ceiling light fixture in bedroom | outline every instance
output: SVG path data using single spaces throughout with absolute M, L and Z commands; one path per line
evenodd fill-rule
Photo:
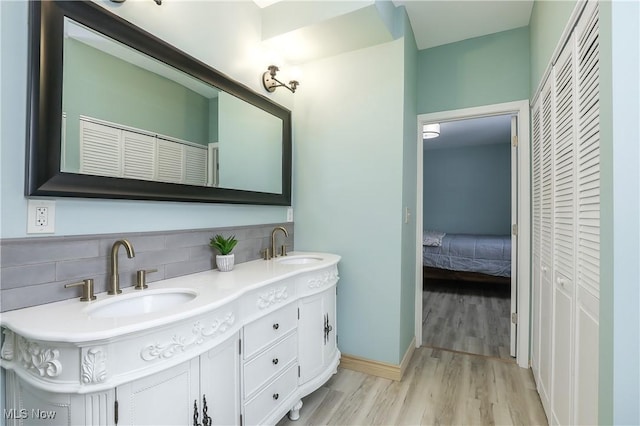
M 440 134 L 440 124 L 438 123 L 434 123 L 432 124 L 427 124 L 423 125 L 423 139 L 430 139 L 438 137 Z

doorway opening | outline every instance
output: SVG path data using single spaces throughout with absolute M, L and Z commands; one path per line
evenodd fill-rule
M 515 358 L 515 345 L 511 345 L 512 336 L 510 322 L 512 307 L 511 283 L 512 267 L 511 169 L 517 165 L 511 165 L 511 114 L 439 122 L 440 132 L 437 137 L 424 139 L 423 178 L 423 324 L 422 345 L 511 360 Z
M 427 346 L 516 360 L 521 367 L 528 367 L 530 262 L 529 233 L 529 172 L 528 101 L 508 103 L 418 116 L 418 150 L 416 279 L 416 343 Z M 423 140 L 423 129 L 432 129 L 438 123 L 439 136 Z

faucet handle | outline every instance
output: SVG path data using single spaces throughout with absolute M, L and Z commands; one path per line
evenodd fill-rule
M 287 256 L 287 245 L 283 243 L 280 249 L 280 255 L 283 256 Z
M 146 275 L 149 273 L 157 272 L 157 269 L 150 269 L 148 270 L 138 270 L 137 273 L 137 283 L 135 287 L 133 287 L 137 290 L 142 290 L 148 288 L 148 286 L 146 283 Z
M 78 282 L 67 284 L 63 286 L 66 288 L 74 287 L 78 286 L 82 286 L 83 290 L 82 297 L 81 295 L 80 301 L 91 301 L 96 299 L 96 296 L 94 294 L 94 279 L 85 279 L 85 280 Z
M 261 254 L 262 254 L 264 260 L 269 260 L 272 258 L 271 253 L 269 248 L 264 248 L 266 249 L 261 250 Z

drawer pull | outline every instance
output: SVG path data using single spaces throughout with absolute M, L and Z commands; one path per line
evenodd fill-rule
M 278 358 L 274 358 L 272 361 L 273 364 L 276 365 L 277 365 L 279 361 Z
M 273 398 L 274 400 L 278 400 L 279 396 L 278 392 L 277 394 L 276 392 L 274 395 L 273 393 Z
M 273 328 L 274 330 L 278 330 L 279 329 L 279 325 L 280 324 L 277 323 L 273 324 Z

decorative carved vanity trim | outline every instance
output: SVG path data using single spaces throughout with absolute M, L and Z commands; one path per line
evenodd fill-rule
M 201 345 L 206 339 L 211 339 L 224 333 L 235 323 L 235 316 L 233 312 L 230 312 L 222 318 L 214 320 L 209 326 L 203 326 L 201 321 L 197 321 L 193 324 L 191 336 L 183 336 L 173 335 L 170 340 L 162 343 L 158 343 L 146 346 L 140 352 L 141 358 L 146 361 L 153 361 L 159 359 L 172 358 L 175 354 L 184 352 L 196 345 Z
M 152 326 L 132 329 L 132 324 L 141 322 L 141 315 L 129 321 L 118 321 L 118 327 L 104 327 L 103 331 L 92 339 L 79 336 L 87 336 L 86 327 L 78 326 L 76 333 L 73 324 L 87 323 L 86 305 L 73 301 L 66 301 L 24 309 L 20 316 L 13 315 L 19 311 L 8 312 L 2 319 L 3 342 L 0 351 L 0 361 L 3 368 L 14 371 L 20 378 L 36 388 L 55 393 L 86 394 L 106 391 L 120 385 L 172 367 L 200 355 L 214 347 L 244 326 L 304 297 L 323 291 L 338 280 L 337 264 L 339 255 L 319 254 L 327 260 L 313 266 L 276 266 L 274 261 L 257 260 L 235 266 L 238 271 L 247 268 L 247 274 L 256 282 L 245 285 L 234 283 L 238 290 L 229 292 L 225 286 L 224 303 L 202 304 L 195 311 L 190 309 L 176 319 L 163 315 L 151 320 Z M 214 270 L 163 281 L 172 287 L 189 287 L 191 282 L 205 283 L 204 287 L 192 287 L 202 294 L 207 292 L 214 284 L 230 277 Z M 41 317 L 56 318 L 68 309 L 76 309 L 74 320 L 64 319 L 72 325 L 59 338 L 44 339 L 50 335 L 46 323 L 35 319 L 31 312 L 38 312 Z M 24 321 L 27 338 L 21 335 L 21 323 L 17 323 L 16 317 Z M 162 289 L 163 280 L 153 284 Z M 35 329 L 27 328 L 27 324 L 35 324 Z M 274 274 L 274 268 L 283 275 Z M 62 310 L 55 311 L 57 303 Z M 261 278 L 263 270 L 266 278 Z

